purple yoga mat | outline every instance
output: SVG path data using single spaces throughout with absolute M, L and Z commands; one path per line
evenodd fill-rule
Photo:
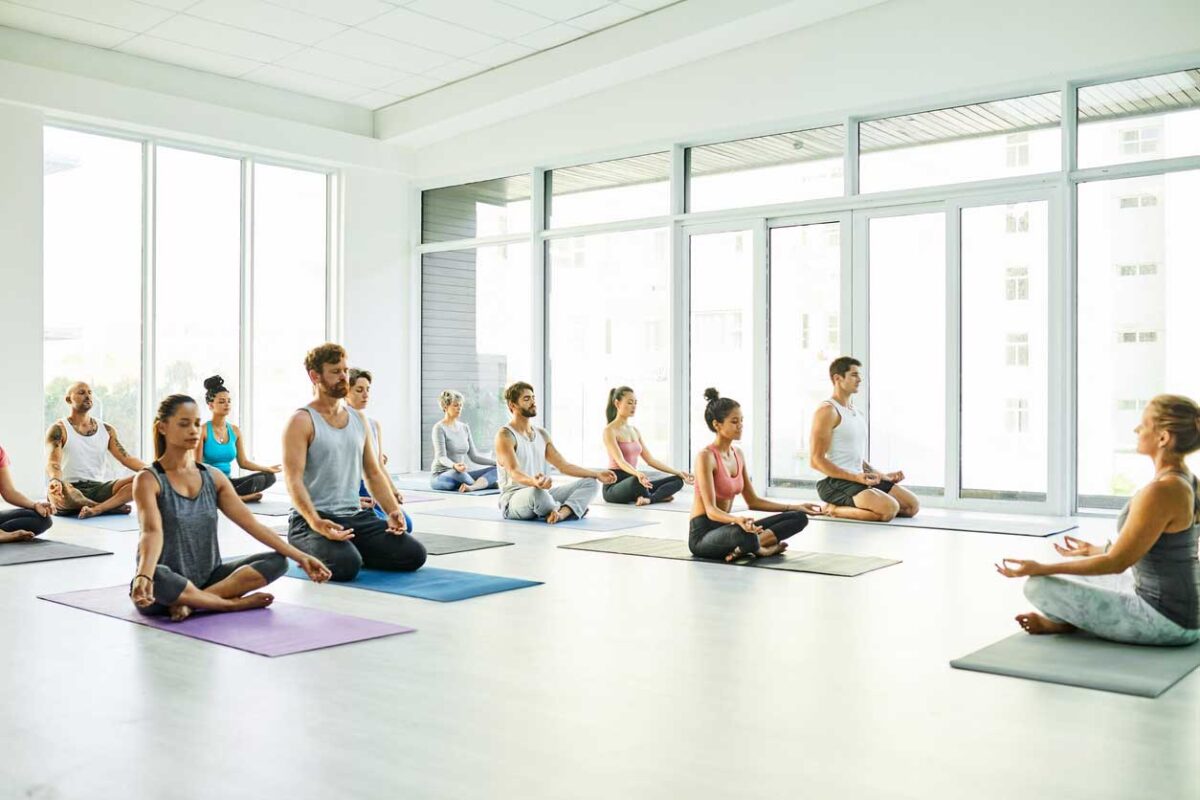
M 233 613 L 199 614 L 177 623 L 163 617 L 146 617 L 132 606 L 126 585 L 39 596 L 44 600 L 185 636 L 269 657 L 281 656 L 394 635 L 414 632 L 414 628 L 277 602 L 267 608 Z

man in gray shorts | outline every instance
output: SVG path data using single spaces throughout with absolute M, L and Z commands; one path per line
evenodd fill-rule
M 329 568 L 333 581 L 352 581 L 362 568 L 396 571 L 416 571 L 426 562 L 426 549 L 407 529 L 404 515 L 374 447 L 364 415 L 343 402 L 349 391 L 349 371 L 344 348 L 329 342 L 310 351 L 304 360 L 315 396 L 312 402 L 295 412 L 284 431 L 284 473 L 294 509 L 289 520 L 288 541 L 298 549 L 318 558 Z M 386 515 L 386 520 L 360 506 L 359 489 L 363 482 Z
M 499 504 L 504 517 L 527 520 L 541 519 L 550 524 L 584 516 L 598 489 L 598 482 L 609 486 L 617 480 L 612 470 L 591 470 L 568 463 L 557 450 L 546 431 L 533 425 L 530 420 L 537 415 L 536 400 L 532 386 L 524 382 L 516 382 L 506 388 L 504 396 L 512 416 L 510 422 L 498 431 L 495 438 L 495 451 L 498 468 L 498 483 L 501 493 Z M 547 464 L 552 465 L 563 474 L 581 479 L 555 488 L 548 474 Z
M 858 392 L 862 382 L 861 361 L 844 355 L 833 361 L 830 367 L 830 375 L 834 390 L 833 397 L 821 405 L 815 413 L 812 426 L 810 464 L 812 468 L 827 476 L 817 483 L 818 494 L 826 504 L 825 513 L 831 517 L 869 521 L 890 521 L 897 516 L 912 517 L 919 511 L 919 502 L 913 493 L 898 485 L 905 477 L 902 471 L 883 473 L 877 471 L 866 461 L 867 425 L 865 414 L 851 404 L 852 395 Z

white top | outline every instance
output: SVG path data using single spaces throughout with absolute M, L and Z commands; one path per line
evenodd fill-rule
M 62 470 L 63 478 L 68 484 L 80 481 L 104 481 L 106 473 L 105 469 L 109 443 L 109 434 L 103 422 L 97 419 L 97 430 L 92 434 L 86 436 L 78 433 L 72 426 L 68 419 L 62 417 L 59 421 L 64 431 L 63 461 Z
M 831 398 L 825 402 L 833 407 L 840 417 L 840 422 L 833 430 L 830 446 L 826 456 L 833 464 L 843 470 L 855 473 L 862 472 L 866 454 L 867 436 L 867 423 L 865 414 L 852 407 L 844 406 Z
M 546 474 L 548 470 L 545 456 L 547 437 L 544 430 L 536 426 L 531 429 L 532 438 L 518 432 L 508 425 L 502 429 L 508 431 L 514 440 L 516 460 L 519 470 L 527 475 Z M 505 506 L 504 499 L 507 495 L 524 487 L 512 480 L 508 472 L 502 466 L 498 468 L 498 485 L 501 490 L 501 504 Z

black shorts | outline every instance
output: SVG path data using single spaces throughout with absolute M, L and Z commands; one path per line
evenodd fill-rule
M 824 502 L 839 506 L 854 506 L 854 497 L 864 490 L 873 488 L 888 494 L 895 484 L 887 480 L 881 480 L 875 487 L 853 481 L 827 477 L 818 482 L 816 486 L 819 496 Z

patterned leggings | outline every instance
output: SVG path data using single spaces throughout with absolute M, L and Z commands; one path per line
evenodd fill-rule
M 1132 573 L 1127 571 L 1116 575 L 1086 576 L 1035 576 L 1028 578 L 1024 586 L 1024 593 L 1037 609 L 1054 622 L 1066 622 L 1098 637 L 1122 643 L 1146 645 L 1188 645 L 1200 640 L 1200 629 L 1186 629 L 1164 616 L 1135 592 Z

